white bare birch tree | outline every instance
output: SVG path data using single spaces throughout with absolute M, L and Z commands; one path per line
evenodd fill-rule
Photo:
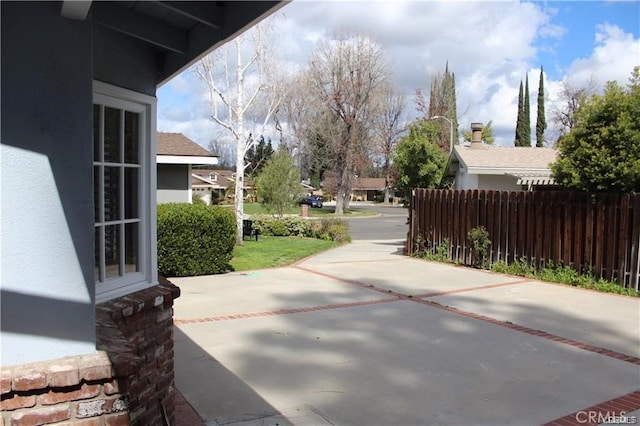
M 242 246 L 242 222 L 244 214 L 244 200 L 243 193 L 245 185 L 244 173 L 246 168 L 245 157 L 248 150 L 256 143 L 259 136 L 263 134 L 283 96 L 285 85 L 274 77 L 275 64 L 273 46 L 269 39 L 273 28 L 267 23 L 258 24 L 246 33 L 240 35 L 230 42 L 201 59 L 194 69 L 208 91 L 208 99 L 211 109 L 211 119 L 228 131 L 236 146 L 236 168 L 234 202 L 238 235 L 237 244 Z

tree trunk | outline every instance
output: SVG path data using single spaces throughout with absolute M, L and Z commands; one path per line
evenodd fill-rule
M 383 197 L 384 197 L 383 202 L 383 204 L 387 205 L 391 203 L 389 202 L 390 194 L 390 179 L 388 173 L 387 176 L 385 178 L 385 185 Z
M 334 214 L 337 216 L 343 216 L 344 214 L 344 198 L 342 193 L 337 193 L 336 196 L 336 205 Z
M 243 237 L 242 233 L 243 229 L 244 203 L 244 179 L 246 144 L 243 139 L 244 131 L 244 100 L 243 98 L 244 88 L 243 84 L 244 80 L 244 76 L 242 68 L 242 59 L 240 51 L 240 42 L 236 40 L 237 68 L 236 67 L 237 79 L 237 96 L 236 111 L 237 125 L 236 148 L 236 182 L 234 202 L 236 214 L 237 234 L 236 244 L 242 246 L 243 244 Z
M 237 169 L 236 172 L 235 185 L 234 202 L 236 218 L 237 232 L 236 245 L 243 245 L 243 237 L 242 233 L 243 229 L 244 209 L 244 199 L 243 195 L 244 181 L 244 172 L 243 168 Z

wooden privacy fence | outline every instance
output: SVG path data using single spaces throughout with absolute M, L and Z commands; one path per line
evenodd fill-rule
M 490 262 L 501 260 L 509 263 L 524 258 L 531 262 L 536 269 L 549 262 L 569 266 L 581 272 L 592 271 L 595 276 L 618 282 L 622 286 L 639 290 L 640 272 L 640 194 L 593 194 L 553 191 L 518 191 L 438 190 L 416 189 L 412 192 L 410 211 L 410 228 L 407 243 L 407 249 L 410 255 L 421 247 L 434 251 L 447 239 L 449 243 L 449 259 L 471 264 L 471 244 L 466 235 L 473 227 L 484 226 L 492 243 L 488 253 Z

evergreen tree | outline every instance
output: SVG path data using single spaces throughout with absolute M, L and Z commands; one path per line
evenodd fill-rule
M 640 193 L 640 122 L 637 118 L 640 107 L 640 67 L 635 67 L 628 89 L 626 89 L 611 81 L 607 83 L 603 95 L 592 95 L 576 110 L 574 125 L 570 131 L 559 140 L 557 145 L 558 153 L 557 161 L 551 165 L 552 175 L 558 183 L 572 190 L 591 192 Z
M 537 110 L 536 133 L 536 147 L 544 147 L 544 132 L 547 126 L 545 118 L 544 92 L 543 73 L 543 68 L 541 65 L 540 74 L 539 85 L 537 101 Z
M 516 125 L 515 134 L 514 146 L 519 147 L 517 146 L 522 146 L 522 125 L 523 103 L 523 85 L 521 80 L 519 88 L 519 91 L 517 115 L 517 121 Z
M 451 84 L 452 96 L 453 98 L 451 107 L 452 109 L 452 114 L 451 118 L 454 122 L 453 129 L 453 137 L 454 145 L 458 143 L 459 141 L 458 123 L 457 116 L 457 105 L 456 90 L 455 77 L 455 73 L 451 73 Z
M 265 142 L 264 136 L 261 136 L 259 142 L 251 147 L 247 152 L 245 156 L 245 159 L 247 174 L 254 177 L 259 174 L 267 161 L 270 158 L 274 151 L 272 145 L 271 139 Z
M 528 73 L 525 80 L 524 101 L 523 106 L 521 138 L 522 146 L 531 147 L 531 135 L 530 112 L 530 100 L 529 96 Z
M 430 94 L 428 116 L 425 118 L 430 118 L 436 116 L 442 116 L 447 118 L 453 122 L 453 135 L 449 135 L 451 127 L 448 122 L 445 121 L 440 124 L 442 130 L 437 138 L 436 143 L 442 150 L 448 153 L 450 149 L 450 141 L 453 140 L 455 145 L 458 140 L 458 128 L 455 81 L 455 75 L 449 71 L 447 61 L 443 75 L 437 74 L 432 77 Z

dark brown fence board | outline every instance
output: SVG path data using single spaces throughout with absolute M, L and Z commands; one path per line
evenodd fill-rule
M 467 237 L 468 231 L 477 226 L 485 226 L 492 242 L 490 253 L 492 262 L 500 260 L 513 261 L 521 258 L 534 259 L 536 268 L 548 262 L 569 265 L 583 272 L 592 267 L 596 276 L 616 280 L 623 286 L 638 289 L 640 270 L 640 195 L 621 195 L 607 194 L 594 197 L 585 193 L 546 192 L 454 191 L 426 190 L 417 189 L 412 194 L 410 217 L 411 228 L 406 246 L 412 253 L 416 240 L 423 239 L 433 251 L 446 239 L 451 243 L 450 258 L 469 264 L 471 260 L 470 244 Z
M 630 271 L 631 275 L 630 280 L 630 287 L 639 290 L 640 286 L 640 194 L 635 194 L 634 199 L 633 208 L 631 216 L 632 220 L 631 245 L 631 266 Z
M 616 239 L 620 237 L 618 218 L 620 214 L 619 210 L 620 198 L 619 194 L 612 194 L 610 200 L 610 204 L 607 209 L 607 217 L 605 221 L 605 241 L 606 245 L 604 249 L 603 273 L 603 277 L 608 280 L 612 280 L 614 278 L 615 264 L 615 260 L 617 257 L 617 248 Z
M 619 235 L 618 244 L 617 271 L 618 281 L 623 283 L 629 285 L 630 281 L 630 276 L 626 274 L 625 267 L 628 258 L 630 246 L 630 241 L 629 234 L 631 229 L 629 225 L 630 217 L 629 213 L 631 207 L 630 200 L 631 196 L 625 193 L 621 198 L 620 204 Z
M 607 200 L 606 194 L 599 194 L 597 198 L 594 214 L 595 214 L 594 229 L 594 248 L 593 253 L 595 274 L 598 276 L 602 276 L 604 250 L 594 249 L 599 245 L 604 246 L 603 242 L 605 233 L 605 204 Z
M 562 260 L 564 265 L 569 266 L 572 264 L 572 255 L 574 230 L 572 224 L 574 215 L 572 215 L 575 193 L 569 193 L 567 197 L 563 201 L 563 231 L 562 235 L 563 239 L 563 249 Z
M 576 201 L 574 204 L 574 247 L 573 268 L 581 272 L 583 267 L 584 243 L 585 227 L 584 223 L 585 213 L 585 209 L 584 204 L 585 194 L 576 195 Z

